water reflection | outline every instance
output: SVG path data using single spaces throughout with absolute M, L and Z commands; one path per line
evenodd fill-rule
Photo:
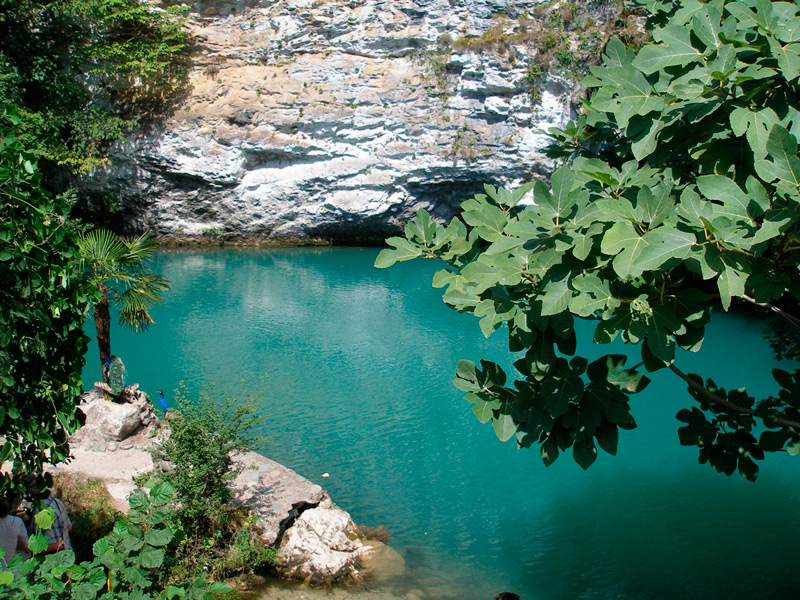
M 393 535 L 391 543 L 407 560 L 408 575 L 379 589 L 350 591 L 366 598 L 397 597 L 487 599 L 506 589 L 519 592 L 525 600 L 591 598 L 784 598 L 794 573 L 792 534 L 800 524 L 794 510 L 798 496 L 789 457 L 770 457 L 757 484 L 720 476 L 697 464 L 696 450 L 678 446 L 676 412 L 687 401 L 683 384 L 669 373 L 657 373 L 649 389 L 631 401 L 639 429 L 620 434 L 619 457 L 603 456 L 585 473 L 567 455 L 545 470 L 536 450 L 521 451 L 497 441 L 490 426 L 481 426 L 450 382 L 458 358 L 486 358 L 509 364 L 503 334 L 484 340 L 471 317 L 448 310 L 430 284 L 433 265 L 407 262 L 387 271 L 373 269 L 374 249 L 278 249 L 162 253 L 156 267 L 174 284 L 164 303 L 153 312 L 159 325 L 140 337 L 114 330 L 111 347 L 124 358 L 130 376 L 146 390 L 173 389 L 182 378 L 192 390 L 214 381 L 219 389 L 236 393 L 242 378 L 254 389 L 267 374 L 267 392 L 258 407 L 265 418 L 266 454 L 326 487 L 360 524 L 386 526 Z M 711 323 L 712 334 L 699 355 L 679 358 L 680 364 L 722 381 L 768 389 L 763 377 L 773 363 L 757 325 L 732 317 Z M 272 583 L 265 598 L 316 598 L 320 592 Z M 619 348 L 588 347 L 592 358 Z

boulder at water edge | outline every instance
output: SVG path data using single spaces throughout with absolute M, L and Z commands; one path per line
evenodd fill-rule
M 84 425 L 71 438 L 71 443 L 90 442 L 118 442 L 124 440 L 136 432 L 142 426 L 147 426 L 156 421 L 146 396 L 143 392 L 138 391 L 138 386 L 129 386 L 130 392 L 126 398 L 127 402 L 121 403 L 105 400 L 104 390 L 102 385 L 82 395 L 79 407 L 86 417 Z
M 235 504 L 248 507 L 257 520 L 257 524 L 261 531 L 261 537 L 269 545 L 278 544 L 287 528 L 291 526 L 295 518 L 305 510 L 330 501 L 327 495 L 321 487 L 280 464 L 254 452 L 248 452 L 234 458 L 242 468 L 234 483 L 233 489 L 234 495 L 233 500 Z
M 287 578 L 303 580 L 316 584 L 331 583 L 362 579 L 362 574 L 359 570 L 362 557 L 372 551 L 372 547 L 364 544 L 359 537 L 358 529 L 346 512 L 330 505 L 307 510 L 300 515 L 284 535 L 277 558 L 279 574 Z

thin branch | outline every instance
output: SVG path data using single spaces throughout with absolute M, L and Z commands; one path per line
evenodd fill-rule
M 669 365 L 668 368 L 687 383 L 693 389 L 699 392 L 710 401 L 722 407 L 731 412 L 748 415 L 757 416 L 754 410 L 749 408 L 740 406 L 723 399 L 708 390 L 702 385 L 698 383 L 673 365 Z M 800 422 L 793 421 L 776 417 L 770 418 L 762 418 L 764 422 L 786 427 L 790 427 L 800 432 Z
M 786 320 L 794 326 L 800 328 L 800 319 L 784 311 L 778 307 L 771 304 L 758 302 L 753 298 L 743 294 L 742 298 L 747 301 L 755 305 L 771 310 Z

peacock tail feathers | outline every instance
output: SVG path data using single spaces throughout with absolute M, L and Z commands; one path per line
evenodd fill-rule
M 123 363 L 120 358 L 116 356 L 112 356 L 108 368 L 108 381 L 113 393 L 117 395 L 121 394 L 122 391 L 125 386 L 125 368 Z

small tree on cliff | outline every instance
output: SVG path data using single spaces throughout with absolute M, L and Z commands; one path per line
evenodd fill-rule
M 147 266 L 157 245 L 156 241 L 147 233 L 135 238 L 122 238 L 104 228 L 82 234 L 78 241 L 80 263 L 88 281 L 96 291 L 93 309 L 101 367 L 111 355 L 110 334 L 110 303 L 114 302 L 119 312 L 119 322 L 137 332 L 142 331 L 154 323 L 149 311 L 154 305 L 161 301 L 161 293 L 169 289 L 169 282 L 160 276 L 147 270 Z
M 486 336 L 505 324 L 511 351 L 525 353 L 515 364 L 515 381 L 508 385 L 505 371 L 496 363 L 460 361 L 455 385 L 465 391 L 479 421 L 492 424 L 502 442 L 515 436 L 519 446 L 540 445 L 542 459 L 548 466 L 566 449 L 584 469 L 595 461 L 599 448 L 615 455 L 619 430 L 635 428 L 628 395 L 643 390 L 649 381 L 642 371 L 668 370 L 685 381 L 694 402 L 678 412 L 680 444 L 698 446 L 700 460 L 729 475 L 736 471 L 753 481 L 766 452 L 800 453 L 800 370 L 772 372 L 781 389 L 777 396 L 757 399 L 743 389 L 727 389 L 679 368 L 702 343 L 712 310 L 728 310 L 734 301 L 759 306 L 779 315 L 791 329 L 800 326 L 796 312 L 800 303 L 800 111 L 800 69 L 799 4 L 764 0 L 647 2 L 654 41 L 635 54 L 614 38 L 608 43 L 601 66 L 584 83 L 594 90 L 583 115 L 565 130 L 550 131 L 558 142 L 551 153 L 567 160 L 547 184 L 540 181 L 512 192 L 492 187 L 462 205 L 463 214 L 445 228 L 422 211 L 375 261 L 379 268 L 418 257 L 437 258 L 446 265 L 433 279 L 434 286 L 447 287 L 443 300 L 456 310 L 475 314 Z M 627 368 L 624 355 L 608 354 L 593 362 L 577 354 L 576 318 L 594 323 L 593 343 L 606 344 L 617 338 L 639 347 L 642 362 Z M 519 204 L 532 188 L 535 205 Z

